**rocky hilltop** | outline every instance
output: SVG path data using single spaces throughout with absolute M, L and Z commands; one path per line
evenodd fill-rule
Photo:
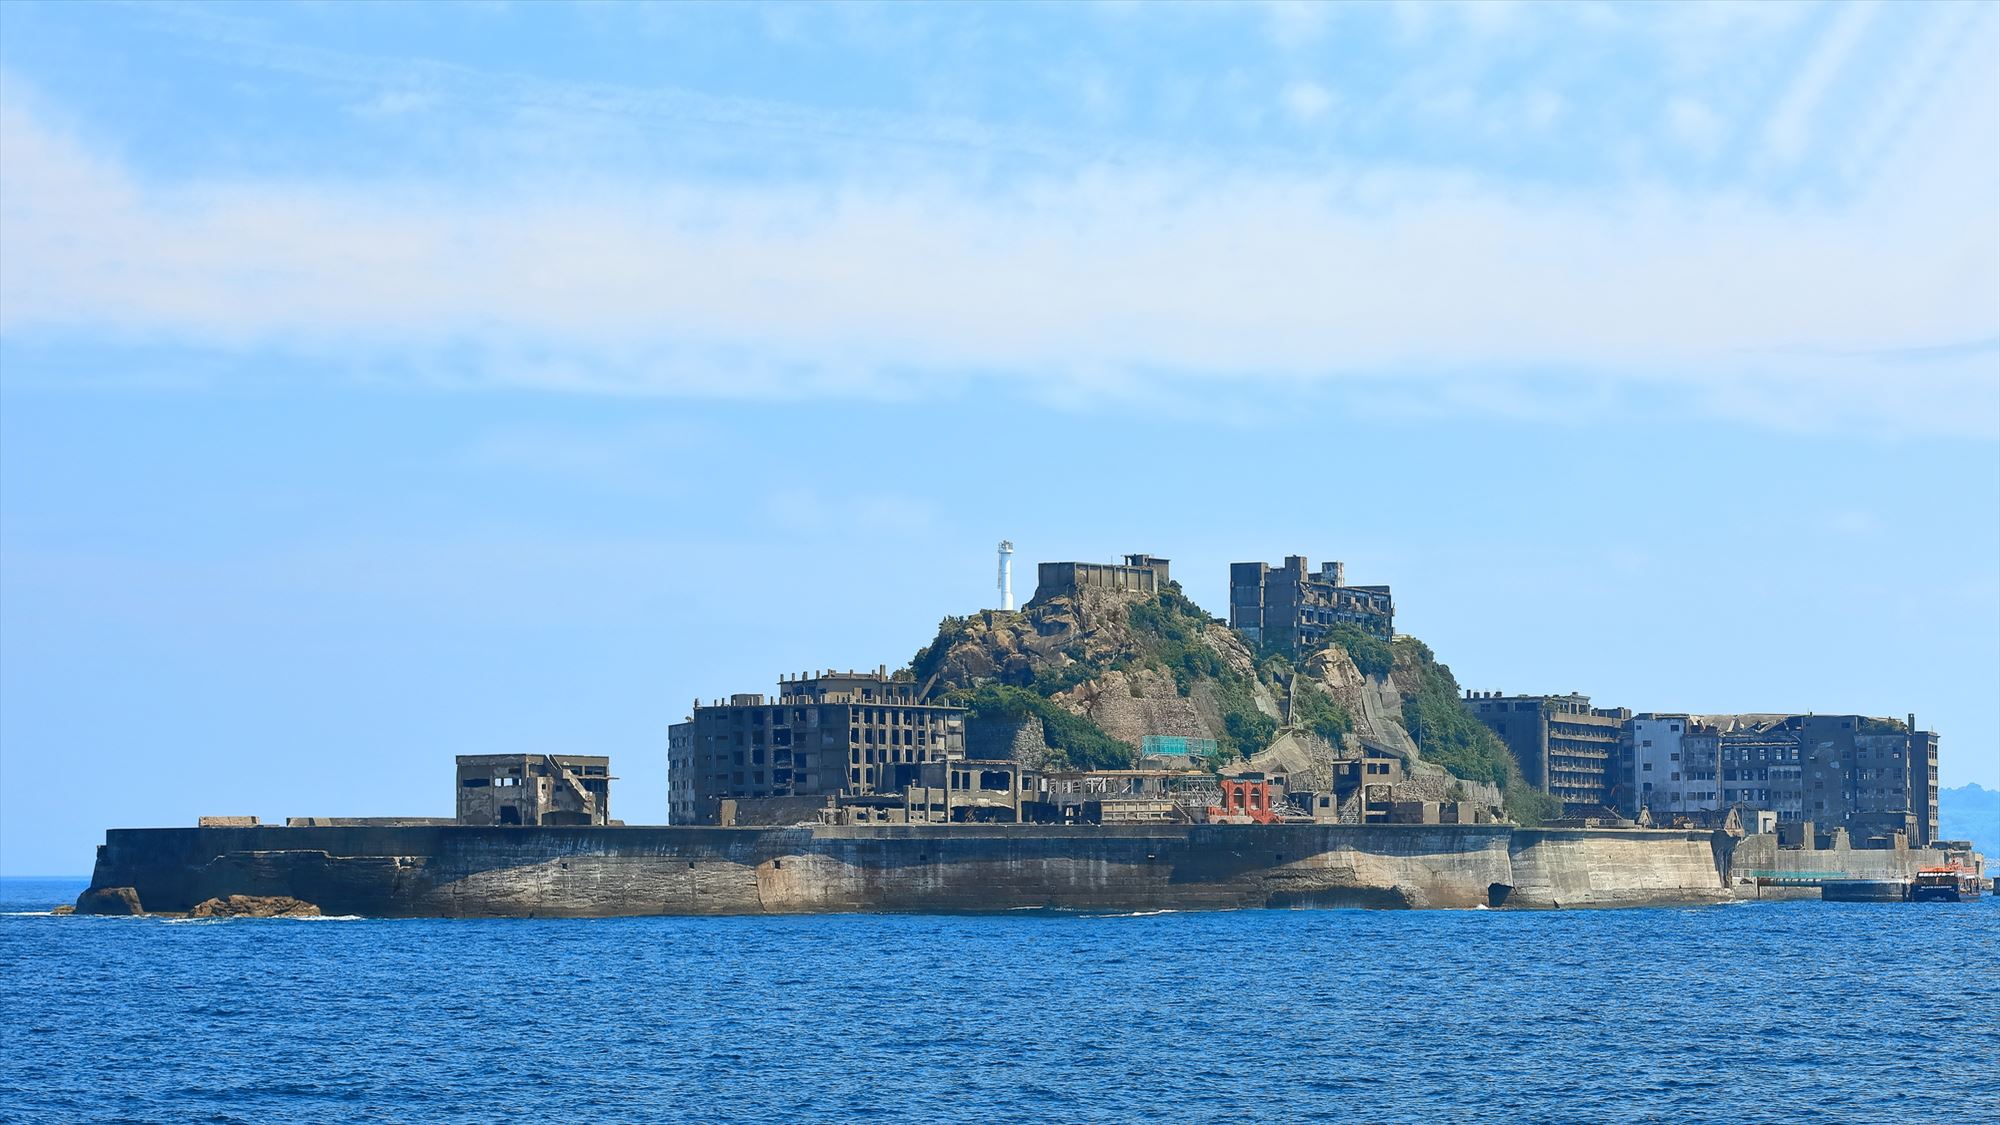
M 1157 594 L 1087 588 L 1036 599 L 1017 612 L 989 611 L 943 621 L 936 636 L 912 661 L 910 672 L 932 695 L 970 708 L 968 747 L 977 756 L 1011 756 L 1037 767 L 1122 768 L 1134 764 L 1142 739 L 1151 734 L 1212 740 L 1216 748 L 1203 764 L 1212 770 L 1268 765 L 1293 775 L 1323 772 L 1334 758 L 1373 753 L 1401 758 L 1415 788 L 1435 800 L 1453 793 L 1503 801 L 1513 818 L 1529 824 L 1554 813 L 1548 801 L 1521 782 L 1518 766 L 1497 738 L 1461 710 L 1456 679 L 1419 640 L 1400 636 L 1393 644 L 1349 630 L 1303 658 L 1257 646 L 1184 596 L 1177 583 Z

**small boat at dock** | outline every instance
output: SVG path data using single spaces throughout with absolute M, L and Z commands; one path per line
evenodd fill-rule
M 1980 881 L 1972 869 L 1958 864 L 1919 870 L 1910 886 L 1909 897 L 1911 901 L 1961 901 L 1979 897 L 1981 893 Z

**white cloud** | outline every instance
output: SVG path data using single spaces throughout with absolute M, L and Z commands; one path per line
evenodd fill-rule
M 1312 81 L 1300 80 L 1287 85 L 1283 95 L 1283 102 L 1288 112 L 1299 121 L 1309 123 L 1322 117 L 1332 105 L 1333 96 L 1326 88 Z
M 1620 195 L 1535 189 L 1459 172 L 1253 161 L 1223 167 L 1130 149 L 1093 165 L 1030 133 L 998 138 L 1034 150 L 1040 174 L 1013 173 L 976 185 L 947 176 L 841 174 L 813 181 L 712 182 L 696 176 L 541 180 L 521 172 L 483 182 L 145 178 L 56 125 L 16 88 L 0 101 L 0 335 L 21 340 L 68 333 L 244 352 L 274 348 L 390 378 L 601 393 L 904 396 L 946 381 L 1002 375 L 1039 382 L 1049 399 L 1085 401 L 1159 382 L 1421 375 L 1479 381 L 1549 372 L 1687 388 L 1713 411 L 1783 424 L 1835 424 L 1882 408 L 1905 429 L 1992 432 L 2000 331 L 2000 227 L 1989 48 L 1922 90 L 1924 176 L 1897 182 L 1898 191 L 1809 208 L 1653 186 Z M 706 120 L 806 137 L 830 133 L 826 119 L 779 106 L 725 105 L 674 94 L 533 88 L 530 102 L 575 113 Z M 989 144 L 970 127 L 880 118 L 849 123 L 863 146 Z M 1715 114 L 1686 98 L 1669 106 L 1668 125 L 1690 145 L 1714 144 Z M 1332 94 L 1307 82 L 1286 92 L 1293 112 L 1326 113 Z M 1522 103 L 1525 119 L 1554 121 L 1565 109 L 1556 95 Z

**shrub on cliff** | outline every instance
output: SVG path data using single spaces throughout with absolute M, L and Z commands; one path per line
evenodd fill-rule
M 1234 672 L 1202 635 L 1202 629 L 1213 619 L 1185 597 L 1171 591 L 1160 594 L 1153 600 L 1134 603 L 1129 609 L 1128 618 L 1135 640 L 1145 656 L 1155 661 L 1173 677 L 1181 695 L 1189 695 L 1196 681 L 1234 677 Z
M 1081 769 L 1123 769 L 1131 767 L 1136 751 L 1133 746 L 1110 737 L 1090 719 L 1072 713 L 1030 690 L 1009 685 L 989 683 L 979 688 L 963 701 L 969 710 L 968 722 L 1021 722 L 1031 715 L 1041 721 L 1047 744 L 1073 767 Z
M 1394 652 L 1391 644 L 1349 625 L 1334 625 L 1326 634 L 1325 641 L 1329 646 L 1342 648 L 1363 674 L 1375 677 L 1388 676 L 1394 665 Z
M 970 619 L 962 616 L 947 616 L 941 621 L 934 639 L 917 653 L 910 664 L 917 684 L 924 684 L 943 667 L 945 660 L 953 646 L 970 635 Z
M 1460 701 L 1462 693 L 1449 667 L 1438 662 L 1430 649 L 1421 642 L 1406 636 L 1396 638 L 1394 652 L 1404 690 L 1403 711 L 1404 726 L 1417 745 L 1424 760 L 1441 766 L 1459 778 L 1496 784 L 1502 788 L 1506 811 L 1517 822 L 1528 826 L 1561 815 L 1561 802 L 1527 784 L 1511 751 L 1489 728 L 1465 711 Z
M 1290 712 L 1291 725 L 1309 730 L 1334 747 L 1341 747 L 1344 736 L 1354 729 L 1354 723 L 1347 710 L 1310 681 L 1300 678 L 1293 682 Z

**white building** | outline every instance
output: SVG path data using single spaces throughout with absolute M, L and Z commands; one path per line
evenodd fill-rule
M 1720 732 L 1697 717 L 1684 714 L 1641 714 L 1631 719 L 1627 726 L 1632 749 L 1633 790 L 1639 804 L 1649 808 L 1656 820 L 1673 813 L 1715 810 L 1721 807 L 1720 776 Z

